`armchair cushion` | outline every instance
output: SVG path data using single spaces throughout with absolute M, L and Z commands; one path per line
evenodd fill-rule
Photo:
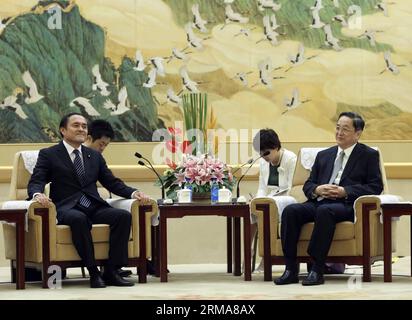
M 354 218 L 356 223 L 357 217 L 357 212 L 360 211 L 363 203 L 375 203 L 378 209 L 379 207 L 380 209 L 381 204 L 390 203 L 394 203 L 403 201 L 403 198 L 401 196 L 388 194 L 384 194 L 380 195 L 370 195 L 362 196 L 356 199 L 354 203 L 354 208 L 355 214 Z M 380 218 L 380 222 L 383 223 L 382 214 L 381 216 L 381 212 L 379 209 Z M 399 220 L 399 218 L 395 218 L 392 220 Z

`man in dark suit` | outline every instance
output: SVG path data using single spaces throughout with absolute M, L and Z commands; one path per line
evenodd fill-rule
M 80 113 L 70 113 L 62 118 L 59 128 L 63 141 L 57 145 L 41 150 L 35 168 L 28 185 L 28 196 L 45 206 L 49 206 L 52 201 L 56 206 L 58 223 L 71 226 L 72 239 L 78 253 L 90 273 L 90 287 L 95 288 L 102 288 L 107 285 L 122 286 L 131 286 L 135 284 L 122 278 L 116 271 L 119 267 L 126 265 L 128 260 L 128 242 L 131 225 L 131 215 L 128 211 L 112 208 L 98 194 L 96 183 L 98 181 L 111 192 L 125 198 L 133 198 L 141 200 L 145 203 L 149 200 L 145 194 L 125 185 L 120 179 L 116 178 L 108 168 L 104 159 L 100 153 L 82 145 L 87 136 L 87 121 Z M 91 230 L 93 223 L 110 224 L 110 239 L 109 258 L 102 276 L 99 272 L 95 261 Z M 50 182 L 50 199 L 44 193 L 44 186 Z
M 336 222 L 350 221 L 354 219 L 353 203 L 359 196 L 371 194 L 381 194 L 383 186 L 379 163 L 379 153 L 375 150 L 358 142 L 365 125 L 364 121 L 358 114 L 351 112 L 344 112 L 339 115 L 336 127 L 336 141 L 338 145 L 319 152 L 315 160 L 310 176 L 303 186 L 303 190 L 308 200 L 304 203 L 288 205 L 282 213 L 281 230 L 282 247 L 285 259 L 286 269 L 282 276 L 274 281 L 277 285 L 298 283 L 297 245 L 302 226 L 309 222 L 314 222 L 314 227 L 308 248 L 308 253 L 313 261 L 312 267 L 306 279 L 302 280 L 302 285 L 317 285 L 325 283 L 323 277 L 325 262 L 334 234 Z

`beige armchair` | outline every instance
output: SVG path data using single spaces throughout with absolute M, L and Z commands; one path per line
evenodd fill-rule
M 26 168 L 20 151 L 15 155 L 10 190 L 9 201 L 3 203 L 3 207 L 15 206 L 28 208 L 28 229 L 25 239 L 25 266 L 34 267 L 42 270 L 43 287 L 47 288 L 49 275 L 48 270 L 50 266 L 55 265 L 59 266 L 64 270 L 70 267 L 82 267 L 82 262 L 72 242 L 70 226 L 56 224 L 56 209 L 53 204 L 48 210 L 36 202 L 24 201 L 27 196 L 27 185 L 31 174 Z M 128 247 L 129 259 L 128 266 L 137 266 L 139 271 L 139 282 L 146 282 L 146 258 L 150 257 L 151 249 L 151 217 L 157 213 L 157 203 L 153 200 L 149 205 L 140 206 L 139 201 L 130 199 L 109 199 L 110 204 L 115 207 L 128 208 L 132 215 L 132 227 Z M 92 230 L 92 236 L 94 244 L 95 256 L 98 264 L 103 264 L 108 257 L 109 245 L 109 226 L 105 224 L 94 224 Z M 16 228 L 12 225 L 4 224 L 4 231 L 5 253 L 6 258 L 11 260 L 12 268 L 16 259 L 15 236 Z
M 363 265 L 363 281 L 371 282 L 371 263 L 383 259 L 383 226 L 380 220 L 380 203 L 390 197 L 392 201 L 400 201 L 398 196 L 385 196 L 371 195 L 358 198 L 355 204 L 356 222 L 346 221 L 337 224 L 332 244 L 328 255 L 327 262 L 337 262 L 358 265 Z M 279 210 L 278 201 L 271 198 L 256 198 L 251 201 L 251 212 L 258 216 L 258 229 L 259 235 L 258 252 L 260 256 L 264 257 L 264 281 L 272 281 L 272 264 L 284 264 L 283 254 L 280 235 Z M 301 150 L 298 157 L 291 189 L 289 195 L 299 202 L 303 202 L 307 200 L 302 190 L 303 185 L 309 176 L 310 170 L 304 168 L 301 162 Z M 303 226 L 298 244 L 298 261 L 303 262 L 310 262 L 307 253 L 307 249 L 313 229 L 314 223 L 308 223 Z M 388 190 L 382 157 L 380 154 L 380 165 L 384 187 L 383 194 L 387 194 Z M 393 239 L 396 239 L 395 228 L 396 223 L 392 223 Z M 394 245 L 392 250 L 396 250 Z

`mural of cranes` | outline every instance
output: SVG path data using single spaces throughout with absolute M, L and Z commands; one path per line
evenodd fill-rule
M 6 130 L 5 122 L 16 121 L 16 139 L 25 142 L 31 136 L 19 127 L 43 132 L 32 139 L 50 142 L 50 134 L 44 133 L 42 117 L 52 114 L 56 120 L 64 112 L 79 111 L 89 118 L 105 118 L 120 127 L 127 127 L 131 117 L 141 124 L 137 136 L 122 129 L 117 141 L 150 140 L 151 133 L 158 128 L 170 126 L 183 119 L 181 104 L 183 95 L 189 93 L 208 92 L 218 128 L 255 129 L 256 125 L 276 128 L 285 140 L 329 139 L 336 115 L 343 110 L 353 110 L 373 121 L 364 136 L 371 139 L 408 139 L 412 134 L 412 120 L 411 43 L 406 32 L 412 26 L 409 0 L 384 1 L 378 0 L 189 0 L 132 0 L 117 2 L 106 0 L 87 0 L 25 1 L 27 6 L 16 4 L 14 10 L 1 11 L 4 0 L 0 0 L 0 39 L 7 41 L 7 48 L 0 43 L 0 66 L 3 76 L 0 80 L 0 130 Z M 39 29 L 37 33 L 28 34 L 26 26 L 38 26 L 37 18 L 48 19 L 50 5 L 62 8 L 62 25 L 73 38 L 60 39 L 53 30 Z M 390 123 L 399 123 L 403 129 L 386 133 L 381 128 Z M 50 47 L 49 54 L 29 47 L 31 42 Z M 19 47 L 11 41 L 20 37 L 29 39 L 27 47 Z M 20 68 L 19 61 L 24 61 L 25 68 Z M 8 47 L 16 48 L 13 52 L 7 52 Z M 83 21 L 81 26 L 72 21 Z M 288 130 L 295 126 L 300 130 Z

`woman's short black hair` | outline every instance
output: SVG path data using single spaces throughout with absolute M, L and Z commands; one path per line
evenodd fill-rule
M 279 139 L 278 135 L 273 129 L 269 129 L 268 128 L 264 129 L 261 129 L 255 136 L 253 140 L 253 148 L 258 152 L 275 149 L 279 150 L 281 147 L 281 143 Z

